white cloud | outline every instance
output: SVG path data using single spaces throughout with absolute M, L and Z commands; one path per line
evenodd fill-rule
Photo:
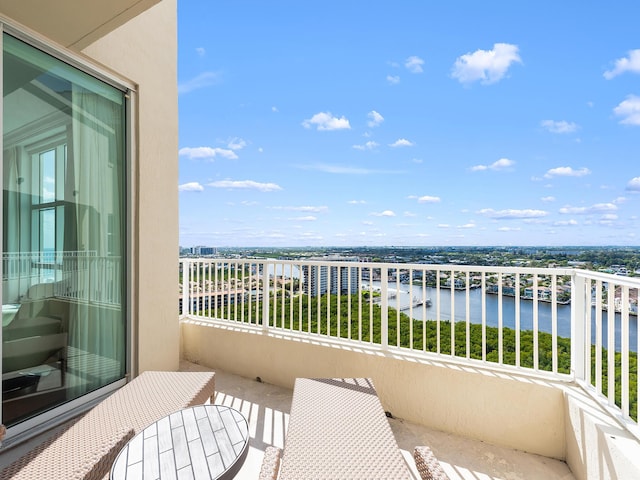
M 393 143 L 388 145 L 394 148 L 399 147 L 403 147 L 414 146 L 414 143 L 406 139 L 402 138 L 400 138 Z
M 524 209 L 520 210 L 516 209 L 506 209 L 497 211 L 493 209 L 480 209 L 477 213 L 496 219 L 520 219 L 541 218 L 548 215 L 547 211 L 532 209 Z
M 328 211 L 328 206 L 275 206 L 270 208 L 274 210 L 280 210 L 293 211 L 306 212 L 319 213 Z
M 422 65 L 424 64 L 424 60 L 416 56 L 410 56 L 405 60 L 404 66 L 412 73 L 422 73 L 423 71 Z
M 346 203 L 350 204 L 366 204 L 366 201 L 362 200 L 351 200 Z
M 457 226 L 457 228 L 462 229 L 468 229 L 475 228 L 478 226 L 473 222 L 469 222 L 469 223 Z
M 515 165 L 515 161 L 506 158 L 502 158 L 489 165 L 478 165 L 471 167 L 471 171 L 499 170 L 503 170 Z
M 436 196 L 430 196 L 426 195 L 417 198 L 418 203 L 439 203 L 441 200 L 441 198 Z
M 178 84 L 178 94 L 183 94 L 188 93 L 195 90 L 208 87 L 216 84 L 220 82 L 220 74 L 215 72 L 205 72 L 193 78 Z
M 541 201 L 546 203 L 553 202 L 557 199 L 556 198 L 552 196 L 546 196 L 541 198 Z
M 402 214 L 406 217 L 415 217 L 418 215 L 414 213 L 409 211 L 406 211 Z
M 351 127 L 349 121 L 343 116 L 339 118 L 334 116 L 329 112 L 321 112 L 314 115 L 309 119 L 303 120 L 302 125 L 306 128 L 311 128 L 315 125 L 318 131 L 326 131 L 346 129 L 350 129 Z
M 617 211 L 618 207 L 613 203 L 600 203 L 585 207 L 575 207 L 567 206 L 560 208 L 559 213 L 564 214 L 573 214 L 584 215 L 605 213 Z
M 353 148 L 359 150 L 372 150 L 379 146 L 378 142 L 373 141 L 369 141 L 362 145 L 353 145 Z
M 552 133 L 562 134 L 567 133 L 572 133 L 578 130 L 579 126 L 572 122 L 563 121 L 543 120 L 540 125 L 547 130 Z
M 508 232 L 517 231 L 515 232 L 522 230 L 518 227 L 508 227 L 505 226 L 498 228 L 498 231 L 503 232 Z
M 640 126 L 640 97 L 633 95 L 628 95 L 627 98 L 614 108 L 614 114 L 622 118 L 619 123 L 624 124 Z
M 308 165 L 298 165 L 297 168 L 308 170 L 313 170 L 327 173 L 336 174 L 367 175 L 372 174 L 397 174 L 404 173 L 403 171 L 381 170 L 370 169 L 358 167 L 354 167 L 338 165 L 320 164 L 312 164 Z
M 316 221 L 317 219 L 317 217 L 313 216 L 309 215 L 311 216 L 305 216 L 292 218 L 289 220 L 302 221 Z
M 609 80 L 623 73 L 627 72 L 640 73 L 640 49 L 638 49 L 629 51 L 629 56 L 618 59 L 615 62 L 614 68 L 605 72 L 604 77 Z
M 479 80 L 482 84 L 487 85 L 495 83 L 502 79 L 506 74 L 511 64 L 515 62 L 522 63 L 520 56 L 518 54 L 518 47 L 514 45 L 502 43 L 495 43 L 493 50 L 478 50 L 472 53 L 468 53 L 458 58 L 453 66 L 452 77 L 458 79 L 459 83 L 468 84 Z
M 386 79 L 389 84 L 394 85 L 399 83 L 400 81 L 400 77 L 398 76 L 387 75 Z
M 576 220 L 572 219 L 571 220 L 563 221 L 557 221 L 553 223 L 553 226 L 573 226 L 578 225 L 578 222 Z
M 205 48 L 201 47 L 199 47 L 195 49 L 197 54 L 201 57 L 205 56 L 206 52 Z
M 372 128 L 378 126 L 384 121 L 384 117 L 379 113 L 377 111 L 373 110 L 373 111 L 369 112 L 367 116 L 368 116 L 369 120 L 367 124 L 370 128 Z
M 228 149 L 217 148 L 207 147 L 184 147 L 179 150 L 179 156 L 185 156 L 192 159 L 198 159 L 202 158 L 207 159 L 212 159 L 219 156 L 229 159 L 236 159 L 239 157 L 232 150 Z
M 379 212 L 375 212 L 370 215 L 381 217 L 395 217 L 396 215 L 393 211 L 389 210 L 384 210 L 386 211 Z
M 640 175 L 639 177 L 635 177 L 630 180 L 627 184 L 626 189 L 627 191 L 636 192 L 640 192 Z
M 450 225 L 448 224 L 439 224 L 438 223 L 437 228 L 446 229 L 450 228 Z
M 215 188 L 240 189 L 252 189 L 264 192 L 268 192 L 272 191 L 283 190 L 280 186 L 274 183 L 263 183 L 257 182 L 250 180 L 239 181 L 225 180 L 220 181 L 215 181 L 207 185 Z
M 237 137 L 234 137 L 228 141 L 228 148 L 232 150 L 239 150 L 247 146 L 247 142 L 241 138 Z
M 189 182 L 178 186 L 179 191 L 202 191 L 205 189 L 204 188 L 200 183 L 196 182 Z
M 544 178 L 550 178 L 562 176 L 567 177 L 578 177 L 585 176 L 591 174 L 591 171 L 587 168 L 583 168 L 575 170 L 571 167 L 559 167 L 548 170 L 545 174 Z

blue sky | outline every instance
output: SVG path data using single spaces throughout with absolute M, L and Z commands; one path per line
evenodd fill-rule
M 640 245 L 640 38 L 638 31 L 640 1 L 548 1 L 322 1 L 179 0 L 178 5 L 179 160 L 180 238 L 181 246 L 337 246 Z

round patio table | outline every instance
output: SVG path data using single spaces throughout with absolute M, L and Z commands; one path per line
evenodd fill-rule
M 247 420 L 238 410 L 221 405 L 200 405 L 178 411 L 159 420 L 147 427 L 132 438 L 119 453 L 111 469 L 111 480 L 152 479 L 177 479 L 181 478 L 206 479 L 218 479 L 233 478 L 240 468 L 247 452 L 249 435 Z

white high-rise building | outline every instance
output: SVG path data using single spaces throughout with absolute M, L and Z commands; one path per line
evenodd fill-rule
M 358 268 L 341 265 L 330 266 L 328 265 L 303 265 L 302 269 L 303 277 L 303 286 L 304 292 L 312 296 L 322 295 L 326 293 L 335 294 L 357 293 L 359 290 Z M 356 257 L 343 257 L 334 256 L 330 257 L 312 258 L 311 261 L 336 262 L 356 262 L 360 259 Z

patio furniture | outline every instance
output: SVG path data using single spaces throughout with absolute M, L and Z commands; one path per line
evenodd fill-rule
M 110 469 L 116 456 L 129 439 L 160 418 L 178 410 L 203 403 L 213 399 L 215 374 L 211 372 L 180 372 L 146 371 L 106 398 L 86 413 L 61 434 L 52 437 L 42 445 L 33 449 L 0 472 L 0 480 L 9 479 L 21 480 L 58 479 L 72 480 L 79 479 L 108 479 Z
M 298 378 L 295 382 L 292 404 L 279 478 L 285 480 L 306 478 L 323 479 L 335 479 L 400 480 L 413 478 L 398 446 L 371 379 L 365 378 L 332 379 L 328 378 Z
M 184 478 L 207 479 L 218 479 L 233 478 L 240 468 L 247 453 L 249 436 L 247 420 L 241 413 L 230 407 L 219 405 L 200 405 L 178 411 L 164 417 L 148 426 L 129 441 L 119 453 L 111 470 L 111 480 L 124 480 L 133 478 L 166 479 Z
M 282 449 L 272 446 L 268 446 L 265 451 L 258 480 L 277 480 L 281 457 L 282 453 Z
M 427 446 L 417 446 L 414 450 L 413 454 L 417 469 L 421 477 L 421 480 L 449 480 L 449 478 L 444 471 L 442 467 L 430 448 Z

